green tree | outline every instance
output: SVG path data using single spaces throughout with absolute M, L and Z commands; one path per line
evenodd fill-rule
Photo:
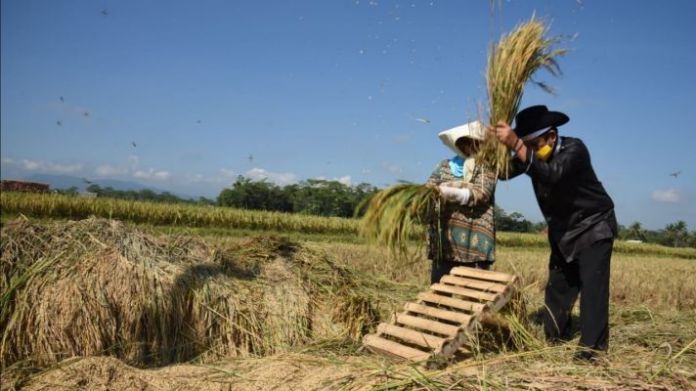
M 623 234 L 623 238 L 628 239 L 646 241 L 646 234 L 640 222 L 635 222 L 627 228 Z
M 376 193 L 378 189 L 371 185 L 364 183 L 354 186 L 347 185 L 339 182 L 315 179 L 310 179 L 296 184 L 292 184 L 281 187 L 265 181 L 254 181 L 240 175 L 231 187 L 222 190 L 217 199 L 218 205 L 249 209 L 260 209 L 330 216 L 353 217 L 356 208 L 362 201 Z
M 689 247 L 696 248 L 696 231 L 691 231 L 689 234 L 687 246 Z
M 664 228 L 665 239 L 669 246 L 670 245 L 676 247 L 686 246 L 688 242 L 689 236 L 688 228 L 686 222 L 680 220 L 675 223 L 669 224 Z
M 218 205 L 223 206 L 227 206 L 245 209 L 260 210 L 283 211 L 291 211 L 291 205 L 285 193 L 277 186 L 264 180 L 258 181 L 254 181 L 243 176 L 239 176 L 231 188 L 227 188 L 222 190 L 218 197 Z
M 337 181 L 331 181 L 310 179 L 295 187 L 291 201 L 295 212 L 327 216 L 334 216 L 349 217 L 353 215 L 356 203 L 350 187 Z
M 494 207 L 496 230 L 510 232 L 537 232 L 545 227 L 544 223 L 535 224 L 528 220 L 519 212 L 514 212 L 507 214 L 503 209 L 496 205 Z
M 89 184 L 91 185 L 87 186 L 86 191 L 97 194 L 97 196 L 102 196 L 102 190 L 100 186 L 96 184 Z

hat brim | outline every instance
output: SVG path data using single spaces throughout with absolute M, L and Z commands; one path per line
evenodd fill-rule
M 551 111 L 547 111 L 536 121 L 535 126 L 529 128 L 521 129 L 516 127 L 515 130 L 516 134 L 518 129 L 522 131 L 527 134 L 540 130 L 548 128 L 557 127 L 561 126 L 569 122 L 569 117 L 565 114 L 561 112 Z

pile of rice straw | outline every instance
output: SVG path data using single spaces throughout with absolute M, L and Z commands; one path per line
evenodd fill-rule
M 191 360 L 208 361 L 226 357 L 270 354 L 309 342 L 316 337 L 317 307 L 344 307 L 355 300 L 343 294 L 356 286 L 352 275 L 321 254 L 304 249 L 296 243 L 273 237 L 255 238 L 221 251 L 190 237 L 152 237 L 117 221 L 98 219 L 41 225 L 19 219 L 3 226 L 0 244 L 0 328 L 2 334 L 0 357 L 3 367 L 27 359 L 37 366 L 44 366 L 72 356 L 111 355 L 137 366 L 155 366 Z M 374 311 L 367 307 L 364 313 L 354 313 L 341 320 L 346 333 L 361 328 Z

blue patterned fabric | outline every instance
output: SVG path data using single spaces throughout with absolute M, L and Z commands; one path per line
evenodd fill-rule
M 464 164 L 465 159 L 459 156 L 456 156 L 448 160 L 451 172 L 453 176 L 459 178 L 463 178 L 466 173 L 466 168 Z

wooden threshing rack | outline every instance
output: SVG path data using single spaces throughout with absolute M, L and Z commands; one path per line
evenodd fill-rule
M 437 283 L 431 285 L 428 291 L 419 294 L 416 301 L 405 304 L 404 311 L 394 315 L 389 323 L 379 323 L 376 334 L 367 334 L 363 339 L 363 344 L 371 351 L 414 362 L 429 363 L 450 356 L 464 347 L 471 336 L 479 330 L 479 324 L 485 317 L 498 311 L 510 300 L 517 287 L 518 277 L 504 273 L 466 267 L 455 267 Z

